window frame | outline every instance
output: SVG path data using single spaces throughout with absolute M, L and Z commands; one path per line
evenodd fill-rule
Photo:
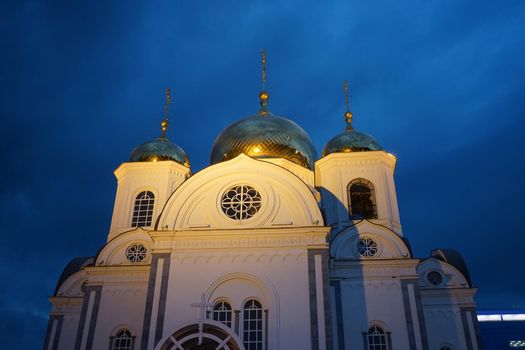
M 155 207 L 156 197 L 157 197 L 154 191 L 150 189 L 142 189 L 135 194 L 132 205 L 130 223 L 130 227 L 134 228 L 145 227 L 152 227 L 154 223 L 153 220 Z M 142 196 L 149 195 L 151 196 L 148 198 L 139 198 Z M 145 210 L 146 212 L 145 216 L 142 216 L 140 213 Z M 141 206 L 146 206 L 146 209 L 141 209 Z
M 387 331 L 385 327 L 377 323 L 373 323 L 368 327 L 368 331 L 361 333 L 363 334 L 364 348 L 366 350 L 391 350 L 392 348 L 391 332 Z M 378 337 L 379 335 L 382 339 L 381 343 L 376 345 L 375 340 L 371 344 L 371 337 Z M 382 331 L 378 333 L 371 333 L 373 329 Z
M 110 338 L 109 346 L 109 350 L 134 350 L 136 337 L 130 328 L 126 327 L 119 327 L 113 334 Z M 117 341 L 119 340 L 119 336 L 126 331 L 130 335 L 126 338 L 122 338 L 122 340 L 128 340 L 129 338 L 129 345 L 125 345 L 124 349 L 120 344 L 117 348 L 116 340 Z
M 371 219 L 373 220 L 378 219 L 378 213 L 376 193 L 374 184 L 371 181 L 364 178 L 355 178 L 347 184 L 346 192 L 347 196 L 347 208 L 349 217 L 351 220 L 358 219 L 367 219 L 367 220 Z M 370 199 L 372 203 L 373 213 L 372 217 L 363 217 L 353 214 L 352 209 L 351 187 L 356 184 L 365 185 L 370 191 Z
M 266 341 L 267 343 L 266 334 L 266 313 L 262 302 L 256 298 L 249 298 L 244 301 L 242 305 L 241 314 L 241 325 L 239 335 L 246 350 L 262 350 L 266 349 Z M 260 332 L 260 341 L 258 340 L 253 341 L 246 339 L 246 332 Z M 252 321 L 259 322 L 255 330 L 246 330 L 245 324 L 248 320 L 248 322 Z M 246 315 L 245 313 L 250 310 L 259 312 L 259 317 L 252 319 L 250 318 L 246 319 Z M 253 309 L 247 308 L 248 303 L 258 303 L 258 309 Z
M 215 301 L 211 311 L 211 319 L 225 325 L 226 326 L 233 329 L 234 322 L 233 317 L 233 308 L 231 304 L 228 300 L 223 299 L 219 299 Z M 216 308 L 219 304 L 226 305 L 230 308 L 226 310 L 216 310 Z M 224 314 L 228 315 L 229 313 L 229 319 L 228 321 L 228 316 L 226 316 L 227 320 L 226 319 L 226 323 L 220 320 L 220 314 Z M 215 317 L 217 312 L 218 316 L 219 315 L 217 318 Z

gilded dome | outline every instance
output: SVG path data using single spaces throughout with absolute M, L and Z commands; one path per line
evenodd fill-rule
M 182 148 L 175 144 L 165 137 L 160 137 L 144 143 L 136 147 L 131 153 L 130 158 L 130 162 L 162 161 L 171 160 L 187 167 L 191 166 L 190 165 L 188 156 Z
M 337 135 L 327 142 L 323 150 L 322 155 L 323 157 L 333 153 L 363 152 L 368 151 L 379 151 L 383 149 L 379 143 L 370 135 L 357 131 L 350 127 L 343 132 Z
M 264 111 L 235 122 L 224 129 L 214 142 L 212 149 L 210 162 L 213 164 L 232 159 L 242 153 L 255 158 L 283 158 L 309 169 L 313 169 L 314 163 L 317 158 L 317 154 L 312 141 L 308 135 L 299 125 L 288 119 L 274 115 L 268 112 Z

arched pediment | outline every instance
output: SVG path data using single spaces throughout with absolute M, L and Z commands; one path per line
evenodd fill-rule
M 151 256 L 152 239 L 147 231 L 139 227 L 133 230 L 124 232 L 113 238 L 101 249 L 96 258 L 96 265 L 104 265 L 108 266 L 123 265 L 130 265 L 131 263 L 126 256 L 127 249 L 132 245 L 142 245 L 146 250 L 144 261 L 139 262 L 139 264 L 148 264 Z
M 156 230 L 221 229 L 239 229 L 267 227 L 282 227 L 323 226 L 323 219 L 316 200 L 313 194 L 306 184 L 297 176 L 280 166 L 267 162 L 256 160 L 242 154 L 232 160 L 211 166 L 194 175 L 179 187 L 167 202 L 157 222 Z M 254 211 L 253 216 L 239 220 L 228 216 L 222 208 L 224 194 L 237 186 L 249 186 L 258 192 L 260 205 Z
M 464 275 L 454 266 L 448 263 L 432 257 L 419 263 L 417 267 L 417 272 L 419 276 L 419 284 L 421 288 L 468 288 L 469 284 Z M 432 274 L 438 277 L 432 278 Z M 439 274 L 439 277 L 435 274 Z
M 88 277 L 87 273 L 83 270 L 80 270 L 68 277 L 58 288 L 54 296 L 63 297 L 83 297 L 82 285 L 87 281 Z
M 343 230 L 333 236 L 330 251 L 332 256 L 338 259 L 387 259 L 410 258 L 410 250 L 400 236 L 390 229 L 384 226 L 375 224 L 367 220 L 363 220 L 358 223 Z M 357 250 L 358 242 L 362 239 L 367 239 L 372 240 L 375 244 L 376 253 L 372 256 L 364 257 Z

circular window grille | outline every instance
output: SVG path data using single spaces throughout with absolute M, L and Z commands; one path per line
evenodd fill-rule
M 378 251 L 378 247 L 377 243 L 373 240 L 369 238 L 360 238 L 356 245 L 357 249 L 357 252 L 362 256 L 367 257 L 371 257 L 376 255 Z
M 443 280 L 443 276 L 438 272 L 436 271 L 432 271 L 427 274 L 427 279 L 429 283 L 435 286 L 437 286 L 441 284 Z
M 221 200 L 221 206 L 223 211 L 229 218 L 237 220 L 244 220 L 250 218 L 258 212 L 261 206 L 261 196 L 253 187 L 245 185 L 240 185 L 231 188 L 224 193 Z
M 129 261 L 133 263 L 141 262 L 145 260 L 147 252 L 147 249 L 141 244 L 134 244 L 130 246 L 129 246 L 126 251 L 126 256 Z

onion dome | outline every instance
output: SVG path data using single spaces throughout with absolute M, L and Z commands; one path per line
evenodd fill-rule
M 312 170 L 317 157 L 315 148 L 312 141 L 308 135 L 300 126 L 288 119 L 274 115 L 267 110 L 269 94 L 266 90 L 266 56 L 263 48 L 262 53 L 262 90 L 259 95 L 261 109 L 258 113 L 235 122 L 222 131 L 216 139 L 212 147 L 210 163 L 214 164 L 235 158 L 242 153 L 254 158 L 283 158 Z
M 235 122 L 222 131 L 216 139 L 212 147 L 210 163 L 214 164 L 234 158 L 242 153 L 255 158 L 283 158 L 312 170 L 317 156 L 315 148 L 312 141 L 308 135 L 299 125 L 288 119 L 274 115 L 266 111 L 266 106 L 258 113 Z
M 169 160 L 176 162 L 187 167 L 190 167 L 189 158 L 183 149 L 169 140 L 166 135 L 169 123 L 168 120 L 168 109 L 171 102 L 171 91 L 167 87 L 166 92 L 165 118 L 161 123 L 161 135 L 160 137 L 142 144 L 133 149 L 130 156 L 130 162 L 166 161 Z
M 187 167 L 191 166 L 190 165 L 188 156 L 182 148 L 175 144 L 165 137 L 160 137 L 144 143 L 136 147 L 131 153 L 130 158 L 130 162 L 164 161 L 169 160 L 174 161 Z
M 369 135 L 355 130 L 352 126 L 352 114 L 349 110 L 348 105 L 348 86 L 346 80 L 344 87 L 345 91 L 346 105 L 347 109 L 345 113 L 345 118 L 347 125 L 346 129 L 341 133 L 330 139 L 323 149 L 322 155 L 323 157 L 333 153 L 363 152 L 370 151 L 379 151 L 383 149 L 376 139 Z
M 323 157 L 333 153 L 363 152 L 368 151 L 379 151 L 383 149 L 377 141 L 370 135 L 351 129 L 352 130 L 346 129 L 345 131 L 337 135 L 328 141 L 323 150 L 322 155 Z

